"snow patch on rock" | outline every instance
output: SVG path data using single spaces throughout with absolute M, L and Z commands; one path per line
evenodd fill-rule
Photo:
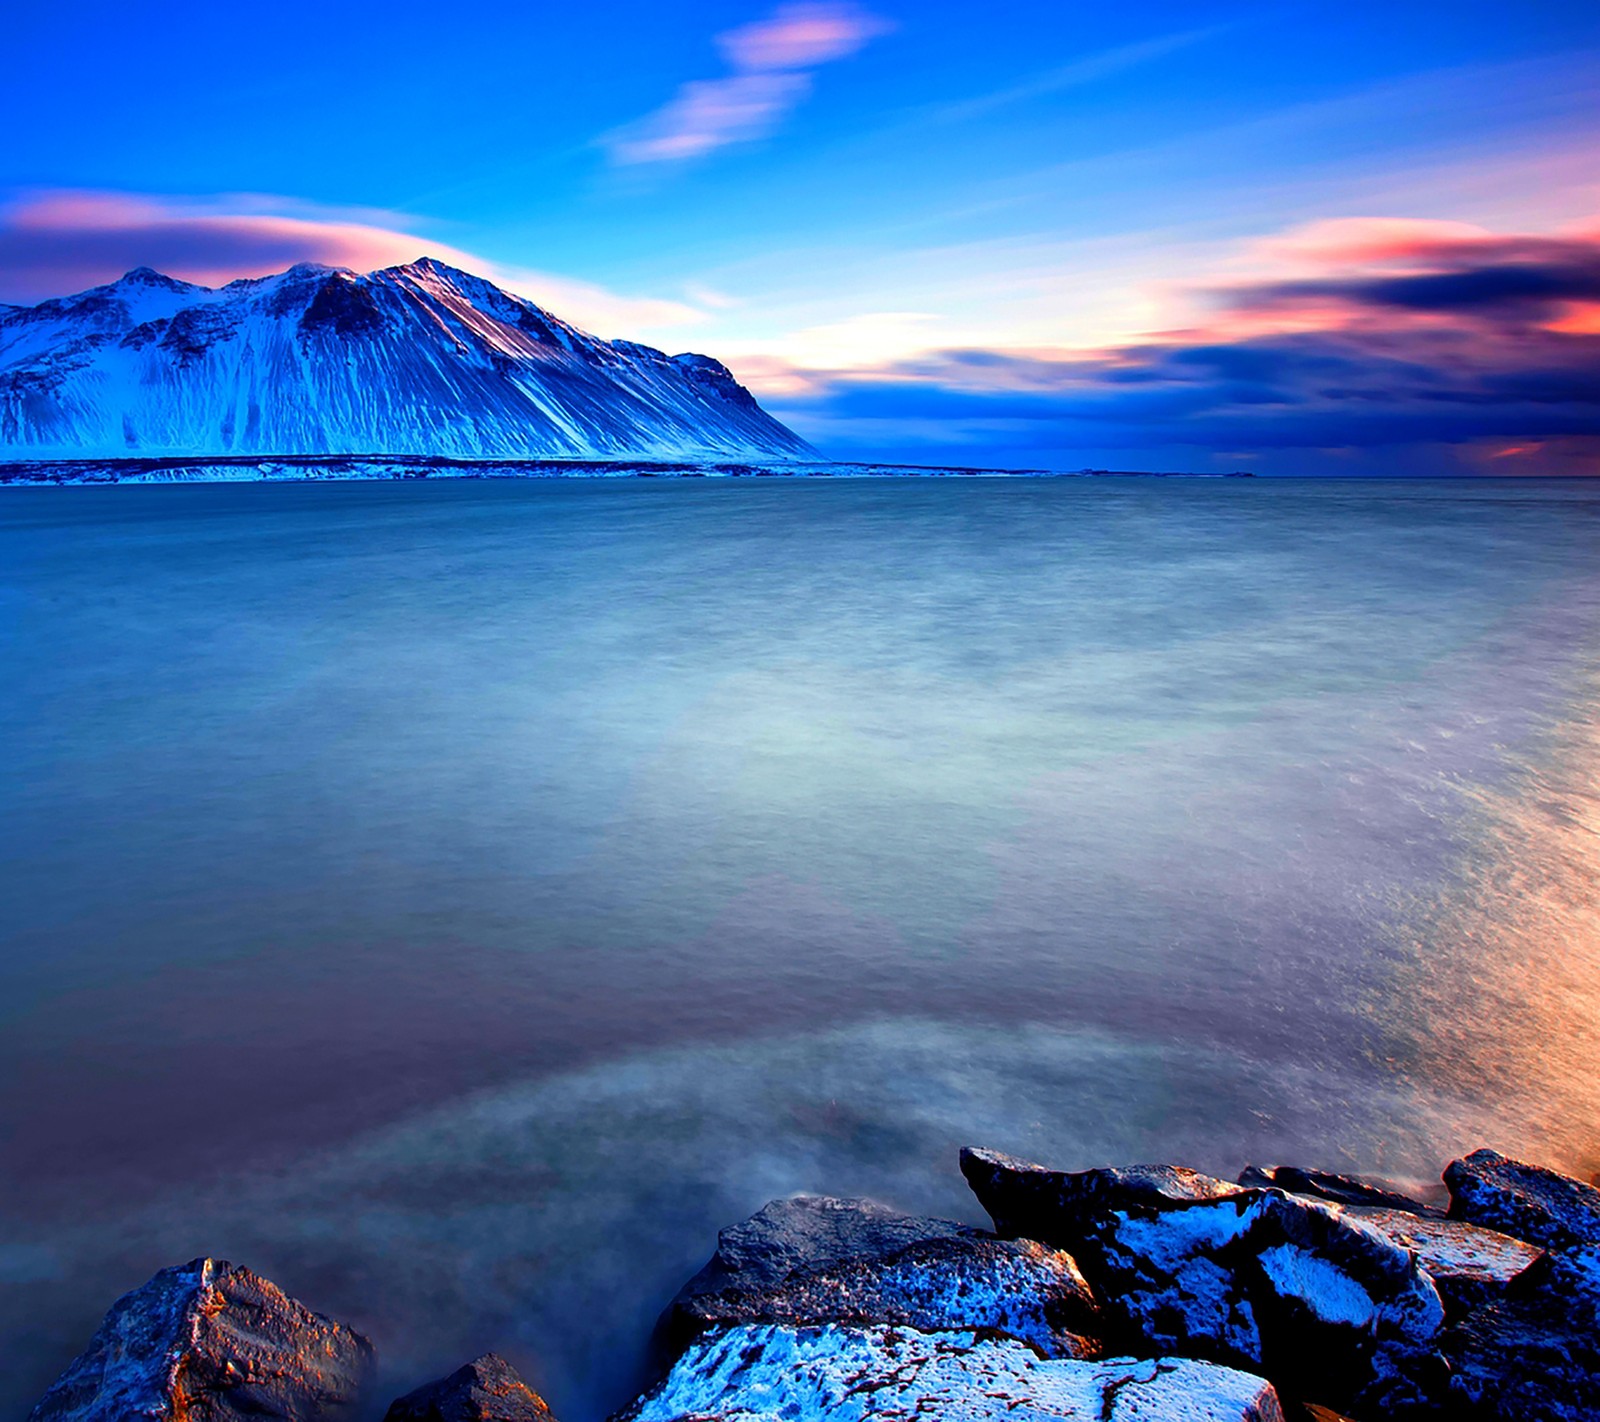
M 684 1355 L 667 1379 L 629 1414 L 633 1422 L 676 1422 L 688 1418 L 738 1422 L 883 1422 L 910 1417 L 955 1422 L 1132 1422 L 1141 1418 L 1177 1422 L 1283 1422 L 1276 1391 L 1261 1378 L 1212 1364 L 1178 1359 L 1088 1361 L 1043 1359 L 1020 1342 L 984 1339 L 972 1332 L 826 1326 L 793 1329 L 764 1325 L 748 1325 L 707 1335 Z
M 1281 1297 L 1303 1300 L 1318 1318 L 1325 1322 L 1363 1329 L 1370 1327 L 1376 1319 L 1377 1309 L 1370 1295 L 1347 1274 L 1326 1260 L 1287 1245 L 1277 1245 L 1262 1251 L 1257 1260 Z

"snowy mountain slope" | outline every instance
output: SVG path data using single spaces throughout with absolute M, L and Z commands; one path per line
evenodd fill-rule
M 303 263 L 281 274 L 207 289 L 140 268 L 107 286 L 32 307 L 0 307 L 0 456 L 29 459 L 179 454 L 377 454 L 476 457 L 816 459 L 816 452 L 770 416 L 721 364 L 701 354 L 672 356 L 632 342 L 598 340 L 479 277 L 425 260 L 364 275 Z

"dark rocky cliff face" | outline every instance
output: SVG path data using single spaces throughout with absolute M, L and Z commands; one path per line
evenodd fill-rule
M 382 330 L 385 321 L 377 302 L 367 290 L 351 279 L 337 273 L 330 276 L 319 285 L 314 296 L 299 320 L 299 329 L 305 335 L 328 329 L 340 336 L 351 336 Z

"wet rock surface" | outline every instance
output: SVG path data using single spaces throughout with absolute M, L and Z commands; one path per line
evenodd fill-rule
M 911 1418 L 973 1422 L 1056 1418 L 1068 1422 L 1283 1422 L 1283 1411 L 1270 1384 L 1238 1371 L 1186 1359 L 1084 1361 L 1042 1358 L 1017 1340 L 983 1338 L 971 1332 L 925 1332 L 903 1328 L 861 1328 L 832 1325 L 802 1328 L 751 1325 L 710 1332 L 690 1347 L 663 1383 L 625 1415 L 632 1422 L 769 1422 L 869 1422 Z
M 1135 1207 L 1156 1209 L 1192 1203 L 1229 1199 L 1249 1194 L 1244 1188 L 1181 1166 L 1141 1165 L 1074 1172 L 1059 1171 L 995 1151 L 969 1147 L 961 1152 L 960 1163 L 965 1178 L 1002 1236 L 1032 1238 L 1066 1247 L 1066 1241 L 1077 1238 L 1108 1210 Z
M 556 1422 L 543 1399 L 531 1390 L 508 1361 L 492 1353 L 480 1357 L 447 1377 L 415 1390 L 391 1404 L 384 1422 Z
M 1281 1189 L 1289 1193 L 1353 1207 L 1371 1207 L 1401 1211 L 1429 1218 L 1444 1218 L 1447 1212 L 1440 1207 L 1415 1198 L 1384 1183 L 1360 1177 L 1292 1166 L 1249 1166 L 1239 1177 L 1238 1183 L 1245 1187 Z
M 1441 1350 L 1451 1366 L 1450 1398 L 1456 1416 L 1489 1422 L 1577 1422 L 1600 1417 L 1600 1247 L 1590 1245 L 1546 1255 L 1513 1280 L 1500 1301 L 1475 1311 L 1442 1335 Z
M 721 1233 L 716 1254 L 674 1300 L 663 1321 L 660 1340 L 670 1358 L 711 1326 L 753 1323 L 816 1324 L 826 1323 L 899 1324 L 926 1330 L 977 1329 L 1020 1339 L 1048 1356 L 1085 1358 L 1098 1353 L 1099 1310 L 1071 1255 L 1031 1241 L 1001 1240 L 988 1232 L 949 1221 L 901 1215 L 869 1201 L 798 1197 L 771 1203 L 748 1220 Z
M 1551 1249 L 1600 1242 L 1600 1189 L 1538 1166 L 1521 1163 L 1485 1148 L 1450 1164 L 1443 1175 L 1451 1194 L 1450 1217 L 1484 1226 Z
M 1414 1252 L 1424 1272 L 1435 1282 L 1451 1320 L 1503 1297 L 1510 1283 L 1544 1255 L 1538 1247 L 1499 1232 L 1464 1222 L 1382 1208 L 1352 1207 L 1347 1214 L 1374 1229 L 1396 1245 Z
M 362 1335 L 305 1307 L 250 1270 L 223 1261 L 203 1258 L 163 1271 L 116 1302 L 86 1348 L 33 1409 L 28 1422 L 108 1422 L 153 1417 L 173 1422 L 225 1422 L 229 1419 L 280 1418 L 299 1422 L 350 1417 L 373 1363 L 373 1347 Z

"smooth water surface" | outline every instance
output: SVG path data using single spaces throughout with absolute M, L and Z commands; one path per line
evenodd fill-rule
M 1174 1157 L 1219 1172 L 1274 1158 L 1427 1180 L 1452 1153 L 1488 1142 L 1587 1174 L 1600 1164 L 1600 489 L 1585 484 L 744 480 L 396 483 L 0 490 L 0 1416 L 21 1416 L 121 1290 L 200 1252 L 238 1259 L 375 1336 L 390 1396 L 493 1346 L 521 1365 L 566 1422 L 592 1422 L 629 1393 L 651 1318 L 729 1224 L 773 1196 L 808 1188 L 980 1219 L 955 1170 L 955 1147 L 977 1141 L 1067 1166 Z

